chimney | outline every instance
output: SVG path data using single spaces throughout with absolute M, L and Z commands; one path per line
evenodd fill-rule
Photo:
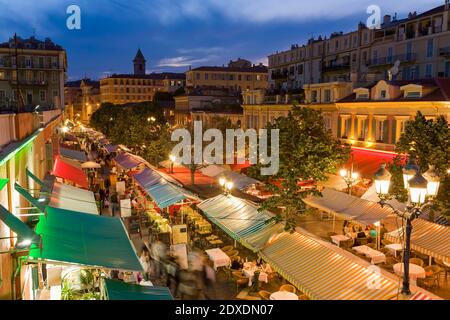
M 383 20 L 383 24 L 385 24 L 385 25 L 390 23 L 391 21 L 391 16 L 389 15 L 385 15 Z

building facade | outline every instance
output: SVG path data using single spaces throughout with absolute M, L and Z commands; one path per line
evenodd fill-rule
M 186 72 L 186 85 L 191 88 L 218 88 L 227 89 L 239 93 L 245 90 L 268 89 L 268 68 L 262 64 L 258 65 L 248 66 L 245 62 L 247 61 L 242 59 L 234 62 L 232 61 L 229 66 L 224 66 L 220 67 L 216 66 L 204 66 L 192 69 Z
M 99 81 L 95 81 L 88 79 L 82 79 L 82 80 L 67 82 L 65 86 L 65 114 L 68 119 L 75 121 L 79 121 L 85 124 L 89 123 L 91 116 L 101 105 L 100 86 Z
M 30 170 L 34 175 L 43 180 L 47 172 L 51 171 L 53 166 L 53 145 L 59 141 L 55 131 L 61 120 L 61 109 L 47 111 L 0 114 L 0 205 L 25 222 L 29 222 L 24 214 L 28 213 L 30 205 L 15 189 L 16 183 L 33 193 L 40 188 L 26 173 L 26 169 Z M 0 218 L 0 300 L 9 300 L 22 299 L 26 287 L 33 284 L 23 283 L 25 268 L 20 268 L 21 264 L 20 258 L 24 253 L 17 249 L 17 239 L 15 234 Z
M 434 119 L 438 116 L 443 115 L 450 121 L 450 79 L 435 78 L 415 81 L 394 81 L 390 82 L 382 80 L 371 86 L 355 88 L 352 94 L 336 102 L 336 106 L 339 113 L 337 137 L 356 147 L 390 151 L 394 150 L 394 146 L 404 131 L 407 122 L 413 119 L 418 110 L 429 119 Z
M 20 112 L 30 110 L 34 110 L 38 105 L 42 109 L 62 109 L 64 105 L 64 84 L 66 77 L 67 63 L 66 52 L 62 47 L 54 43 L 48 38 L 42 41 L 32 37 L 25 39 L 15 36 L 16 37 L 10 38 L 8 42 L 0 43 L 0 110 L 12 111 L 17 110 Z
M 182 73 L 154 73 L 146 74 L 146 60 L 140 49 L 139 49 L 133 61 L 134 74 L 115 74 L 100 80 L 100 99 L 101 103 L 106 103 L 121 104 L 146 101 L 152 101 L 154 96 L 158 92 L 164 92 L 173 93 L 179 89 L 185 87 L 186 83 L 186 76 Z
M 421 14 L 411 13 L 404 19 L 385 15 L 380 29 L 369 29 L 364 25 L 360 23 L 355 31 L 347 33 L 333 33 L 330 37 L 311 39 L 304 45 L 292 45 L 290 50 L 275 53 L 269 56 L 269 81 L 271 89 L 295 90 L 301 88 L 306 84 L 335 81 L 351 81 L 355 86 L 366 85 L 379 80 L 388 79 L 388 71 L 396 66 L 393 76 L 393 80 L 411 80 L 423 78 L 444 77 L 450 77 L 450 47 L 449 4 L 447 0 L 444 5 L 432 9 Z

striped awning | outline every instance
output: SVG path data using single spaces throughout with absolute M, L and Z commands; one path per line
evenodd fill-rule
M 422 292 L 417 292 L 408 300 L 434 300 L 431 297 Z
M 378 203 L 366 200 L 341 192 L 327 188 L 322 191 L 322 197 L 318 196 L 311 196 L 303 200 L 305 203 L 310 206 L 336 215 L 344 219 L 349 220 L 364 227 L 375 223 L 375 222 L 383 220 L 389 217 L 395 216 L 393 210 L 387 207 L 382 208 Z
M 316 300 L 390 300 L 398 293 L 398 284 L 394 281 L 381 275 L 374 270 L 356 262 L 339 252 L 340 248 L 331 248 L 315 239 L 296 232 L 292 234 L 284 232 L 264 248 L 259 254 L 266 261 L 279 273 L 309 297 Z
M 274 215 L 267 211 L 258 211 L 258 207 L 248 201 L 229 195 L 220 195 L 216 197 L 208 199 L 197 205 L 211 221 L 222 229 L 231 237 L 246 247 L 256 252 L 264 246 L 270 237 L 281 232 L 284 228 L 282 224 L 277 224 L 273 221 Z
M 445 261 L 450 262 L 450 227 L 441 225 L 427 221 L 420 218 L 412 221 L 411 249 L 423 254 Z M 385 239 L 392 242 L 401 243 L 404 239 L 404 229 L 400 228 L 392 232 L 385 234 Z
M 114 160 L 119 166 L 127 170 L 135 169 L 136 168 L 141 164 L 144 162 L 144 161 L 128 153 L 122 153 L 115 157 Z

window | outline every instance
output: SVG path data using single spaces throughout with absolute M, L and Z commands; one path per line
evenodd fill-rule
M 256 78 L 257 81 L 261 81 L 261 75 L 257 75 Z
M 326 89 L 324 93 L 324 100 L 327 104 L 327 102 L 331 102 L 331 91 L 330 89 Z
M 195 77 L 196 75 L 196 80 L 200 80 L 200 73 L 196 73 L 196 74 Z
M 393 48 L 391 47 L 389 48 L 388 49 L 387 62 L 389 63 L 393 63 Z
M 380 98 L 382 99 L 386 99 L 387 95 L 386 90 L 381 90 L 380 93 Z
M 57 90 L 53 90 L 53 97 L 57 97 L 58 95 L 58 91 Z
M 429 58 L 433 57 L 433 39 L 429 39 L 427 42 L 427 58 Z
M 365 93 L 360 93 L 359 95 L 358 93 L 356 99 L 359 100 L 368 100 L 369 98 L 369 94 Z
M 425 77 L 427 78 L 431 78 L 432 76 L 432 64 L 427 64 L 426 67 Z
M 204 78 L 205 76 L 205 80 L 208 80 L 209 76 L 208 73 L 205 73 Z
M 302 64 L 300 65 L 298 65 L 298 74 L 300 75 L 304 73 L 304 65 Z
M 367 136 L 368 130 L 368 120 L 363 118 L 358 118 L 358 140 L 363 141 L 365 141 Z
M 377 64 L 378 62 L 378 52 L 379 51 L 375 50 L 373 52 L 373 64 Z
M 4 100 L 6 97 L 6 92 L 4 90 L 0 90 L 0 101 Z
M 445 77 L 450 77 L 450 61 L 447 61 L 445 64 Z
M 317 90 L 316 92 L 315 90 L 311 92 L 311 102 L 313 103 L 317 102 Z
M 378 120 L 377 118 L 376 123 L 376 141 L 379 142 L 383 142 L 384 140 L 384 131 L 385 121 L 383 120 Z
M 407 92 L 406 95 L 407 98 L 416 98 L 421 97 L 421 93 L 417 91 L 409 91 L 411 92 Z
M 412 56 L 412 42 L 408 42 L 406 48 L 406 58 L 408 61 L 411 60 Z
M 40 93 L 40 100 L 41 102 L 45 102 L 46 100 L 46 91 L 41 90 Z

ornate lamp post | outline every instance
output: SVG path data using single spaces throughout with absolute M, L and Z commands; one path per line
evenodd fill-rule
M 224 194 L 230 194 L 232 189 L 233 189 L 234 185 L 235 184 L 231 181 L 228 181 L 224 178 L 223 177 L 219 179 L 219 185 L 222 187 Z
M 176 157 L 175 156 L 171 154 L 170 156 L 169 154 L 170 164 L 170 173 L 173 174 L 174 172 L 174 164 L 176 160 Z
M 340 175 L 343 179 L 347 185 L 348 191 L 350 196 L 352 193 L 352 187 L 358 179 L 359 178 L 359 174 L 353 171 L 353 167 L 349 172 L 347 169 L 341 169 L 340 171 Z
M 401 211 L 396 209 L 385 201 L 393 198 L 389 193 L 391 175 L 386 169 L 385 163 L 381 167 L 375 174 L 375 183 L 376 191 L 380 199 L 379 203 L 381 207 L 388 206 L 400 217 L 405 220 L 406 224 L 405 237 L 405 241 L 403 259 L 404 268 L 402 294 L 406 296 L 411 295 L 409 277 L 409 265 L 410 247 L 412 228 L 412 221 L 421 215 L 424 209 L 428 206 L 432 205 L 432 199 L 437 196 L 440 182 L 440 178 L 433 166 L 422 176 L 418 167 L 414 159 L 410 158 L 407 165 L 403 169 L 404 186 L 408 191 L 409 197 L 409 201 L 405 210 Z M 426 201 L 428 197 L 428 203 Z

